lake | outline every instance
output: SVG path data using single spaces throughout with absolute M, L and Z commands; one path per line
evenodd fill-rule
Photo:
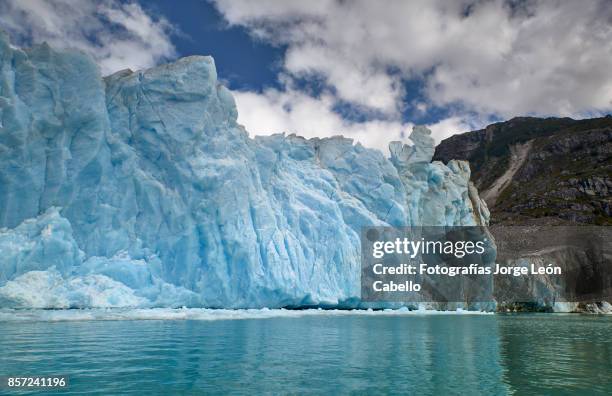
M 254 311 L 174 310 L 90 311 L 3 311 L 0 315 L 0 375 L 65 375 L 70 379 L 68 388 L 44 394 L 281 394 L 289 392 L 303 394 L 385 394 L 394 393 L 428 395 L 585 394 L 612 394 L 612 316 L 559 314 L 483 315 L 350 311 Z M 0 393 L 16 394 L 20 392 L 0 389 Z

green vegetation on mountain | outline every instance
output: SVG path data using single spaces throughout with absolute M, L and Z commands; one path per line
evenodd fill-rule
M 446 162 L 452 159 L 469 160 L 472 171 L 472 180 L 486 200 L 491 210 L 493 223 L 521 224 L 530 222 L 536 219 L 550 223 L 579 223 L 612 225 L 612 116 L 574 121 L 570 118 L 545 118 L 521 117 L 490 125 L 484 129 L 453 136 L 443 141 L 436 149 L 434 160 Z

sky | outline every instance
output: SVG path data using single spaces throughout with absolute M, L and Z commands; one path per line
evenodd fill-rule
M 0 28 L 8 32 L 14 45 L 27 46 L 45 41 L 55 48 L 76 48 L 93 56 L 104 75 L 126 68 L 139 70 L 191 55 L 213 55 L 220 80 L 233 91 L 239 114 L 239 120 L 253 136 L 283 132 L 310 137 L 322 137 L 342 134 L 368 146 L 385 150 L 389 140 L 406 140 L 414 124 L 428 125 L 436 140 L 517 116 L 567 116 L 580 119 L 612 113 L 612 0 L 553 1 L 517 0 L 439 0 L 306 0 L 178 0 L 129 1 L 57 0 L 0 0 Z

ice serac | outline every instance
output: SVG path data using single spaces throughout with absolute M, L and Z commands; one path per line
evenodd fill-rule
M 416 127 L 411 136 L 413 146 L 391 143 L 391 158 L 343 137 L 312 139 L 281 135 L 251 138 L 237 122 L 237 110 L 231 93 L 218 82 L 212 57 L 188 57 L 167 65 L 136 72 L 124 70 L 102 79 L 94 62 L 79 52 L 57 52 L 43 44 L 26 50 L 11 48 L 5 35 L 0 37 L 0 305 L 21 307 L 154 306 L 200 306 L 211 307 L 354 306 L 359 304 L 360 229 L 369 225 L 471 225 L 488 223 L 486 207 L 469 184 L 469 169 L 464 162 L 432 163 L 433 141 L 427 129 Z

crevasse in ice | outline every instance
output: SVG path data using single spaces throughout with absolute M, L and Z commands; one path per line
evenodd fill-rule
M 237 110 L 231 93 L 218 82 L 212 57 L 195 56 L 140 72 L 124 70 L 102 79 L 94 62 L 80 52 L 56 51 L 44 44 L 26 50 L 11 47 L 6 36 L 0 34 L 0 307 L 44 307 L 199 306 L 212 307 L 353 306 L 359 303 L 360 228 L 367 225 L 468 225 L 488 223 L 488 211 L 469 182 L 469 167 L 464 162 L 430 163 L 435 144 L 428 130 L 417 126 L 411 134 L 412 146 L 391 143 L 391 158 L 341 137 L 308 140 L 295 136 L 276 135 L 251 138 L 237 121 Z

